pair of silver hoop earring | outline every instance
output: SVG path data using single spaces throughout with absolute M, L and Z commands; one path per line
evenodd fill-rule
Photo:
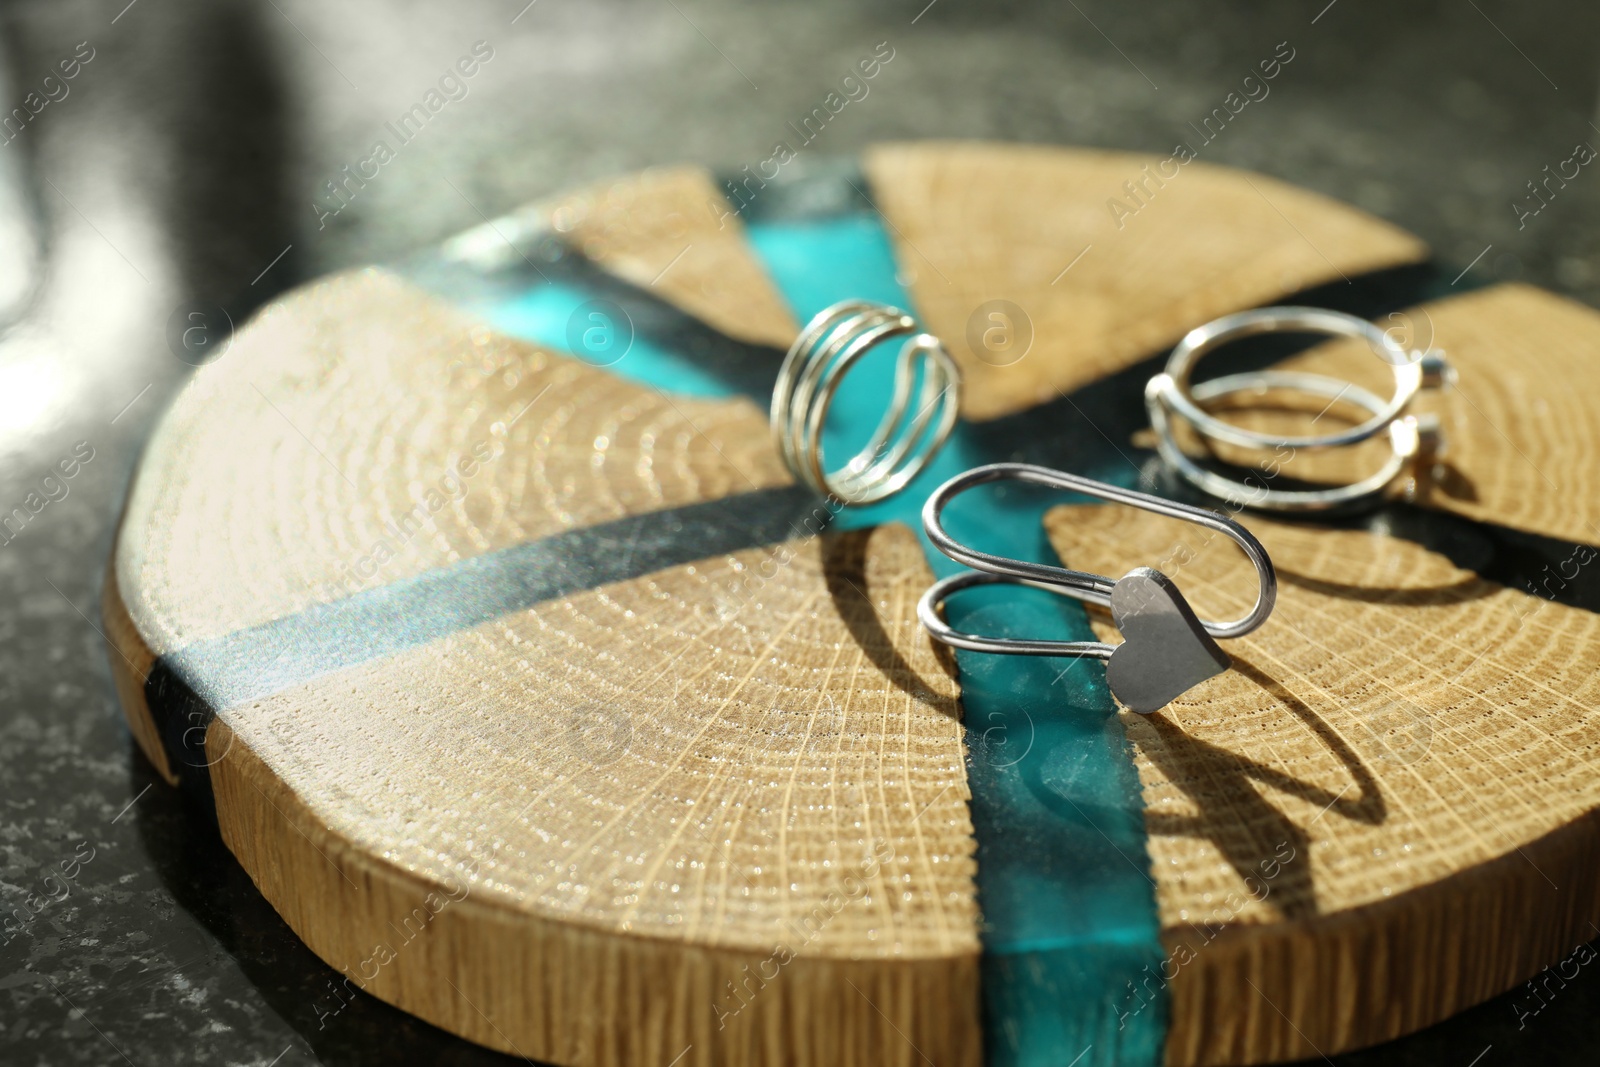
M 918 602 L 919 621 L 934 639 L 956 648 L 989 653 L 1095 658 L 1106 661 L 1108 687 L 1133 712 L 1150 713 L 1231 665 L 1215 640 L 1242 637 L 1264 624 L 1276 603 L 1277 582 L 1269 554 L 1249 530 L 1225 515 L 1032 464 L 998 463 L 975 468 L 946 481 L 928 499 L 922 511 L 923 529 L 938 551 L 972 569 L 934 583 Z M 1227 315 L 1188 333 L 1146 388 L 1145 398 L 1161 457 L 1192 485 L 1237 507 L 1304 512 L 1369 503 L 1391 492 L 1407 471 L 1429 461 L 1441 442 L 1436 419 L 1409 411 L 1418 393 L 1452 381 L 1441 352 L 1409 352 L 1376 327 L 1356 317 L 1316 308 L 1274 307 Z M 856 299 L 833 305 L 814 316 L 790 348 L 781 367 L 770 413 L 773 438 L 789 470 L 804 484 L 847 505 L 876 502 L 899 492 L 929 464 L 957 424 L 961 387 L 960 371 L 942 342 L 902 309 Z M 984 553 L 953 539 L 943 527 L 943 510 L 954 497 L 978 485 L 1011 479 L 1073 491 L 1186 521 L 1231 538 L 1255 567 L 1259 591 L 1253 608 L 1235 621 L 1200 620 L 1170 577 L 1151 567 L 1138 567 L 1118 579 Z M 1363 388 L 1322 375 L 1267 370 L 1231 375 L 1195 386 L 1189 381 L 1198 359 L 1230 340 L 1266 332 L 1310 332 L 1362 338 L 1394 369 L 1395 391 L 1386 402 Z M 956 630 L 940 614 L 944 600 L 961 590 L 996 583 L 1025 585 L 1108 608 L 1124 642 L 1115 644 L 993 637 Z M 1172 424 L 1181 418 L 1205 441 L 1261 450 L 1317 450 L 1352 446 L 1388 432 L 1392 455 L 1379 471 L 1349 485 L 1320 489 L 1278 489 L 1229 478 L 1201 467 L 1178 447 Z M 841 467 L 827 470 L 821 435 L 830 406 L 849 370 L 875 346 L 904 337 L 885 414 L 866 445 Z M 1288 437 L 1246 430 L 1214 417 L 1205 406 L 1227 398 L 1273 390 L 1302 392 L 1334 402 L 1344 399 L 1369 412 L 1368 420 L 1348 430 L 1316 436 Z
M 1436 414 L 1412 414 L 1411 405 L 1422 393 L 1442 391 L 1454 382 L 1454 372 L 1441 350 L 1408 350 L 1373 324 L 1354 316 L 1324 309 L 1286 306 L 1251 310 L 1219 318 L 1189 332 L 1173 350 L 1164 369 L 1146 384 L 1145 403 L 1163 460 L 1183 478 L 1206 493 L 1234 505 L 1272 511 L 1306 513 L 1350 508 L 1375 503 L 1409 481 L 1413 485 L 1428 477 L 1445 441 Z M 1388 401 L 1350 382 L 1316 374 L 1268 370 L 1229 375 L 1193 386 L 1192 371 L 1201 358 L 1227 342 L 1248 336 L 1277 332 L 1318 333 L 1360 339 L 1393 370 L 1394 388 Z M 1186 422 L 1208 445 L 1222 444 L 1277 455 L 1351 447 L 1386 433 L 1391 447 L 1389 459 L 1373 474 L 1345 485 L 1310 489 L 1282 489 L 1221 475 L 1198 464 L 1179 446 L 1174 433 L 1174 420 Z M 1273 390 L 1304 393 L 1332 404 L 1346 400 L 1367 412 L 1369 418 L 1352 428 L 1320 435 L 1284 436 L 1249 430 L 1224 421 L 1207 411 L 1207 405 L 1238 396 L 1261 395 Z

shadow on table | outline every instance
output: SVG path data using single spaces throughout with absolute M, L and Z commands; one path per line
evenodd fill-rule
M 200 806 L 160 780 L 159 775 L 130 741 L 130 790 L 133 795 L 155 783 L 137 809 L 139 835 L 156 872 L 176 903 L 189 912 L 235 961 L 269 1007 L 303 1037 L 321 1063 L 369 1066 L 425 1063 L 455 1067 L 504 1067 L 531 1062 L 472 1044 L 362 992 L 348 992 L 341 975 L 312 953 L 272 908 L 221 840 L 215 823 Z

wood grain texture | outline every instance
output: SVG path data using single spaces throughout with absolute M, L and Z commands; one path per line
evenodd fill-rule
M 646 290 L 735 339 L 786 348 L 799 330 L 789 309 L 746 242 L 743 223 L 708 171 L 698 166 L 682 165 L 655 168 L 583 187 L 531 205 L 450 242 L 451 253 L 481 266 L 513 265 L 537 235 L 551 233 L 617 277 Z
M 980 1044 L 972 835 L 954 679 L 915 621 L 914 601 L 932 577 L 911 533 L 899 527 L 757 547 L 590 590 L 216 711 L 206 746 L 222 835 L 265 895 L 307 943 L 358 986 L 475 1041 L 556 1063 L 620 1065 L 683 1054 L 685 1063 L 977 1062 Z M 154 655 L 353 592 L 338 565 L 395 546 L 361 589 L 568 528 L 786 482 L 749 402 L 671 400 L 559 355 L 489 333 L 383 273 L 365 272 L 308 287 L 242 331 L 228 359 L 204 368 L 167 415 L 138 477 L 107 595 L 109 619 L 124 609 L 137 644 L 121 662 L 119 686 L 140 744 L 160 756 L 141 688 Z M 487 440 L 492 456 L 469 473 L 458 461 Z M 453 470 L 459 494 L 437 483 Z M 449 499 L 430 512 L 430 488 Z
M 1277 609 L 1261 631 L 1225 645 L 1235 666 L 1153 716 L 1121 715 L 1137 756 L 1172 1003 L 1170 1064 L 1254 1063 L 1331 1053 L 1396 1037 L 1506 989 L 1589 937 L 1600 916 L 1595 840 L 1600 781 L 1592 772 L 1600 740 L 1600 617 L 1484 580 L 1411 542 L 1364 532 L 1328 530 L 1252 517 L 1246 523 L 1270 550 L 1281 580 Z M 1056 508 L 1047 519 L 1052 542 L 1068 565 L 1111 575 L 1148 563 L 1173 576 L 1202 617 L 1236 617 L 1254 598 L 1252 566 L 1223 539 L 1128 508 Z
M 606 584 L 220 709 L 207 740 L 223 838 L 290 926 L 356 985 L 476 1042 L 558 1063 L 977 1063 L 981 1055 L 974 852 L 955 679 L 914 621 L 914 602 L 932 577 L 911 534 L 888 527 L 721 554 Z M 1488 583 L 1407 542 L 1252 519 L 1286 579 L 1278 613 L 1261 633 L 1227 646 L 1238 667 L 1151 719 L 1125 716 L 1147 802 L 1156 895 L 1168 951 L 1193 955 L 1170 976 L 1172 1064 L 1260 1062 L 1357 1046 L 1412 1030 L 1507 987 L 1583 937 L 1597 897 L 1593 708 L 1600 662 L 1594 616 Z M 141 747 L 173 778 L 143 695 L 152 662 L 188 646 L 536 540 L 640 514 L 791 485 L 756 403 L 670 396 L 483 327 L 380 270 L 318 281 L 268 307 L 180 394 L 145 452 L 120 530 L 103 606 L 119 692 Z M 1204 319 L 1347 273 L 1418 259 L 1420 243 L 1357 212 L 1256 176 L 1190 164 L 1119 230 L 1104 202 L 1148 157 L 1001 146 L 937 145 L 876 149 L 867 166 L 921 314 L 966 362 L 970 418 L 1013 412 L 1130 365 Z M 1431 308 L 1472 402 L 1450 414 L 1459 513 L 1586 541 L 1593 479 L 1583 360 L 1595 316 L 1533 291 L 1507 288 Z M 688 167 L 650 173 L 548 202 L 515 217 L 737 338 L 784 346 L 795 326 L 732 219 L 706 208 L 711 179 Z M 1051 536 L 1069 564 L 1116 575 L 1140 563 L 1165 568 L 1205 614 L 1243 607 L 1249 575 L 1213 545 L 1190 560 L 1172 548 L 1190 529 L 1117 508 L 1054 512 Z M 1036 330 L 1032 352 L 1003 369 L 964 353 L 968 317 L 996 296 L 1022 305 Z M 1532 493 L 1516 452 L 1567 492 Z M 1353 355 L 1308 353 L 1325 368 Z
M 384 927 L 435 890 L 456 885 L 474 907 L 455 913 L 410 955 L 410 939 L 367 987 L 387 1000 L 485 1044 L 560 1063 L 667 1062 L 692 1041 L 685 1063 L 727 1062 L 742 1046 L 776 1043 L 766 1062 L 921 1062 L 912 1044 L 951 1062 L 977 1062 L 976 915 L 961 738 L 951 678 L 941 669 L 909 610 L 928 573 L 907 530 L 890 529 L 755 550 L 566 598 L 427 646 L 221 712 L 209 743 L 224 838 L 299 935 L 334 966 L 351 970 L 397 936 Z M 731 592 L 773 552 L 794 557 L 744 605 Z M 382 891 L 369 892 L 363 874 L 376 871 Z M 813 1026 L 819 1016 L 840 1021 L 838 1030 Z
M 173 404 L 147 451 L 130 498 L 117 558 L 125 598 L 138 630 L 158 654 L 499 548 L 618 517 L 790 483 L 768 441 L 765 416 L 750 401 L 676 398 L 494 332 L 383 271 L 369 270 L 318 281 L 268 308 L 237 337 L 226 358 L 202 368 Z
M 1410 234 L 1347 206 L 1263 176 L 1192 161 L 1176 168 L 1176 177 L 1160 180 L 1159 156 L 1019 145 L 934 143 L 876 145 L 864 157 L 874 196 L 891 229 L 898 257 L 924 321 L 946 342 L 964 372 L 963 415 L 972 420 L 992 419 L 1051 400 L 1173 345 L 1188 330 L 1216 317 L 1344 276 L 1420 260 L 1427 248 Z M 1032 349 L 1006 365 L 969 341 L 969 324 L 982 305 L 997 298 L 1011 301 L 1031 321 Z M 1144 183 L 1150 194 L 1135 201 L 1123 187 L 1126 182 Z M 1113 199 L 1142 206 L 1128 216 L 1107 208 Z

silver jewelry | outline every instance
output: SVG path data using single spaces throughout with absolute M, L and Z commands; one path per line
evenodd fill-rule
M 1240 506 L 1291 512 L 1318 511 L 1372 501 L 1389 492 L 1407 471 L 1421 471 L 1443 447 L 1437 417 L 1408 413 L 1420 391 L 1446 388 L 1453 380 L 1453 371 L 1440 350 L 1408 351 L 1371 323 L 1341 312 L 1307 307 L 1271 307 L 1224 316 L 1189 332 L 1172 352 L 1165 369 L 1146 384 L 1145 399 L 1160 454 L 1182 477 L 1206 492 Z M 1396 385 L 1388 401 L 1351 383 L 1316 374 L 1272 370 L 1231 375 L 1195 386 L 1189 380 L 1199 358 L 1230 340 L 1266 332 L 1311 332 L 1362 338 L 1391 367 Z M 1231 478 L 1205 469 L 1180 450 L 1173 433 L 1173 416 L 1186 421 L 1205 441 L 1281 454 L 1283 450 L 1320 450 L 1354 445 L 1387 432 L 1392 455 L 1377 472 L 1351 484 L 1323 489 L 1288 490 Z M 1369 419 L 1350 429 L 1320 435 L 1288 436 L 1251 431 L 1216 418 L 1204 406 L 1223 398 L 1275 389 L 1299 391 L 1330 400 L 1347 400 L 1369 412 Z
M 921 514 L 924 528 L 933 545 L 950 558 L 973 569 L 936 582 L 919 601 L 918 613 L 921 623 L 935 639 L 958 648 L 989 653 L 1085 657 L 1107 660 L 1107 683 L 1118 700 L 1135 712 L 1152 713 L 1195 685 L 1227 669 L 1231 661 L 1213 639 L 1242 637 L 1261 626 L 1273 611 L 1278 585 L 1266 548 L 1244 527 L 1220 514 L 1032 464 L 998 463 L 975 468 L 947 481 L 930 496 Z M 1255 565 L 1259 592 L 1253 608 L 1241 618 L 1226 622 L 1199 620 L 1172 580 L 1155 568 L 1138 567 L 1117 579 L 994 555 L 968 547 L 950 537 L 942 525 L 942 511 L 954 497 L 980 484 L 1010 479 L 1078 492 L 1192 523 L 1228 536 Z M 955 630 L 939 615 L 939 605 L 961 589 L 992 583 L 1022 584 L 1110 608 L 1114 623 L 1124 636 L 1122 644 L 989 637 Z
M 833 305 L 814 316 L 791 346 L 782 365 L 772 399 L 770 422 L 774 440 L 789 470 L 803 483 L 846 504 L 863 504 L 881 500 L 899 491 L 925 468 L 948 437 L 958 418 L 961 377 L 956 363 L 937 336 L 922 331 L 914 317 L 899 308 L 862 300 L 848 300 Z M 887 410 L 868 443 L 843 466 L 828 472 L 823 456 L 822 431 L 832 401 L 848 369 L 877 344 L 901 336 L 907 338 L 900 351 Z M 920 389 L 915 386 L 920 362 L 922 371 Z

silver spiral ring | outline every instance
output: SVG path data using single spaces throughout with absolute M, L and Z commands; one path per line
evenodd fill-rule
M 1164 372 L 1150 379 L 1144 397 L 1161 456 L 1186 480 L 1212 495 L 1240 506 L 1291 512 L 1319 511 L 1373 501 L 1388 492 L 1407 470 L 1440 448 L 1437 420 L 1407 414 L 1419 391 L 1445 387 L 1453 377 L 1441 351 L 1408 352 L 1370 322 L 1332 310 L 1302 307 L 1274 307 L 1225 316 L 1189 332 L 1171 354 Z M 1392 368 L 1396 389 L 1387 401 L 1351 383 L 1321 375 L 1273 370 L 1232 375 L 1195 386 L 1189 382 L 1195 365 L 1203 355 L 1228 341 L 1265 332 L 1315 332 L 1363 339 Z M 1376 472 L 1353 483 L 1324 489 L 1286 490 L 1251 484 L 1206 470 L 1181 451 L 1173 434 L 1172 416 L 1185 420 L 1206 441 L 1265 451 L 1321 450 L 1353 445 L 1388 432 L 1392 455 Z M 1351 429 L 1321 435 L 1287 436 L 1244 429 L 1214 416 L 1202 405 L 1228 397 L 1276 389 L 1301 392 L 1333 401 L 1346 400 L 1366 410 L 1370 417 Z
M 884 499 L 902 489 L 926 467 L 953 430 L 959 415 L 961 373 L 940 339 L 922 330 L 913 316 L 898 308 L 859 299 L 834 304 L 813 317 L 791 346 L 780 369 L 772 399 L 770 422 L 774 441 L 787 467 L 803 483 L 846 504 L 865 504 Z M 879 343 L 905 336 L 897 361 L 893 387 L 884 416 L 868 441 L 845 465 L 827 471 L 821 436 L 831 404 L 848 370 Z

